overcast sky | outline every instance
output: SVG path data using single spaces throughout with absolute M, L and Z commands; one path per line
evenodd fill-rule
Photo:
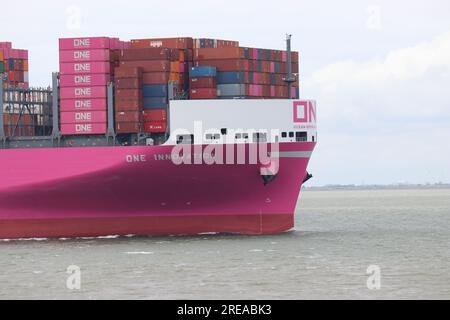
M 127 40 L 134 38 L 176 36 L 213 37 L 240 41 L 242 45 L 278 49 L 284 49 L 284 36 L 288 32 L 293 34 L 293 48 L 301 53 L 301 98 L 312 98 L 318 101 L 319 129 L 319 143 L 309 170 L 316 176 L 311 185 L 345 184 L 450 182 L 450 0 L 371 1 L 361 0 L 321 1 L 239 1 L 231 0 L 199 1 L 195 0 L 183 1 L 91 1 L 77 0 L 71 1 L 25 1 L 23 7 L 18 11 L 17 3 L 9 1 L 2 4 L 2 11 L 10 14 L 1 16 L 0 41 L 12 41 L 15 47 L 30 49 L 30 81 L 33 86 L 50 84 L 51 72 L 58 70 L 58 38 L 77 36 L 112 36 Z

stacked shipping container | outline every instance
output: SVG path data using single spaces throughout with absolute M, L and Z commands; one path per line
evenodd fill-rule
M 29 89 L 29 69 L 28 50 L 14 49 L 11 42 L 0 42 L 0 73 L 4 80 L 4 88 L 17 89 Z M 10 108 L 2 111 L 10 113 L 3 113 L 4 132 L 6 136 L 32 136 L 36 133 L 34 129 L 37 122 L 37 115 L 23 114 L 16 113 L 20 110 L 15 110 L 15 105 L 9 104 Z
M 12 42 L 0 42 L 0 73 L 4 73 L 6 76 L 6 86 L 11 87 L 25 89 L 29 89 L 29 68 L 28 51 L 20 49 L 12 49 Z
M 112 79 L 114 68 L 111 52 L 114 49 L 124 48 L 127 44 L 115 38 L 99 37 L 92 38 L 82 38 L 60 39 L 59 43 L 60 51 L 60 107 L 61 131 L 63 135 L 84 134 L 105 134 L 107 130 L 107 85 Z
M 4 129 L 6 137 L 15 136 L 35 136 L 35 128 L 37 121 L 37 115 L 24 114 L 20 115 L 21 114 L 15 114 L 5 113 L 3 115 Z
M 190 99 L 217 99 L 217 84 L 216 79 L 217 73 L 217 69 L 214 67 L 203 66 L 205 67 L 192 67 L 189 74 L 190 80 Z
M 284 80 L 287 72 L 287 52 L 283 51 L 237 47 L 229 47 L 225 48 L 214 48 L 198 49 L 194 50 L 194 62 L 195 66 L 213 66 L 217 68 L 217 88 L 219 98 L 225 99 L 234 98 L 288 98 L 288 88 L 287 84 Z M 298 73 L 299 69 L 298 64 L 298 53 L 293 52 L 292 69 L 293 73 Z M 298 80 L 292 89 L 291 98 L 298 98 Z
M 143 68 L 143 97 L 144 119 L 144 132 L 149 133 L 164 133 L 167 129 L 167 111 L 169 95 L 168 88 L 168 83 L 172 84 L 176 94 L 181 94 L 188 89 L 188 79 L 187 74 L 188 58 L 188 54 L 187 50 L 192 50 L 193 38 L 173 38 L 169 39 L 153 39 L 131 40 L 131 50 L 124 50 L 119 54 L 120 66 L 139 66 Z
M 116 131 L 118 134 L 137 133 L 142 132 L 142 124 L 143 116 L 142 111 L 143 107 L 142 90 L 142 69 L 137 67 L 120 67 L 115 69 L 115 111 Z
M 194 39 L 194 49 L 209 48 L 216 48 L 235 47 L 239 47 L 239 42 L 235 41 L 224 40 L 212 39 L 208 39 L 203 38 L 199 39 Z
M 283 51 L 240 47 L 237 41 L 209 39 L 177 38 L 131 40 L 129 45 L 117 39 L 101 38 L 85 38 L 81 39 L 60 39 L 61 73 L 61 114 L 63 134 L 104 134 L 106 130 L 106 84 L 110 81 L 115 81 L 116 88 L 115 95 L 115 115 L 117 133 L 164 133 L 167 129 L 168 100 L 170 95 L 168 84 L 173 84 L 175 95 L 189 93 L 190 99 L 281 98 L 288 98 L 288 86 L 285 80 L 287 70 L 287 52 Z M 298 73 L 299 54 L 294 52 L 292 58 L 292 72 Z M 291 98 L 299 98 L 298 79 L 293 85 Z M 117 74 L 114 80 L 114 70 Z

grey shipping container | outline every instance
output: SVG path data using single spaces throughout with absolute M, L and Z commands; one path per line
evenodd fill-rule
M 222 85 L 218 85 L 217 88 L 217 92 L 219 97 L 230 96 L 246 96 L 247 94 L 247 86 L 244 84 L 226 84 Z

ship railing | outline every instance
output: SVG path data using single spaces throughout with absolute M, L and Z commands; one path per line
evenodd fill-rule
M 28 89 L 6 86 L 3 90 L 1 111 L 4 137 L 37 136 L 47 136 L 51 134 L 52 128 L 52 90 L 49 88 L 32 88 Z

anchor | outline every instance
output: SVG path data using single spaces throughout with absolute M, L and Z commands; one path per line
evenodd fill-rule
M 303 183 L 305 183 L 314 177 L 313 176 L 313 175 L 308 173 L 307 171 L 306 174 L 306 175 L 303 181 Z

